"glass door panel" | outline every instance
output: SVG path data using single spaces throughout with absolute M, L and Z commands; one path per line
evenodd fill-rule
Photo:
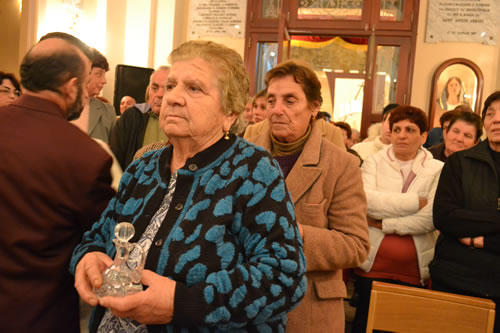
M 280 11 L 281 5 L 281 0 L 262 0 L 262 3 L 260 17 L 266 19 L 275 19 L 279 18 Z
M 391 22 L 400 21 L 403 19 L 404 10 L 404 6 L 405 0 L 380 0 L 380 13 L 379 13 L 381 21 L 387 21 Z
M 376 65 L 373 86 L 373 104 L 372 114 L 382 114 L 383 109 L 387 104 L 396 103 L 396 88 L 398 76 L 399 54 L 399 46 L 378 46 L 377 48 Z
M 360 130 L 361 124 L 361 116 L 364 94 L 364 79 L 366 74 L 367 52 L 368 38 L 361 38 L 310 36 L 291 36 L 291 58 L 301 60 L 309 64 L 316 73 L 322 85 L 323 104 L 321 110 L 329 113 L 334 121 L 346 121 L 354 128 Z
M 339 0 L 335 1 L 329 0 L 299 0 L 297 11 L 297 19 L 302 20 L 360 20 L 362 16 L 363 4 L 363 0 Z
M 373 0 L 373 3 L 379 8 L 374 8 L 372 20 L 378 30 L 382 29 L 406 31 L 411 31 L 413 25 L 414 15 L 418 13 L 418 1 L 412 0 L 378 0 L 380 1 Z
M 257 45 L 257 50 L 256 67 L 257 71 L 256 76 L 256 92 L 257 92 L 265 88 L 265 76 L 268 71 L 274 67 L 277 63 L 278 44 L 275 42 L 259 42 Z
M 353 129 L 361 130 L 361 123 L 362 117 L 365 79 L 360 75 L 351 75 L 347 74 L 341 75 L 335 75 L 335 73 L 329 73 L 330 90 L 334 92 L 331 99 L 333 106 L 333 114 L 331 119 L 336 122 L 340 121 L 348 123 Z

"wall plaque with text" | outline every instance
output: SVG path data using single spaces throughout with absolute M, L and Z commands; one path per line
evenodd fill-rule
M 475 42 L 490 45 L 496 45 L 499 31 L 499 22 L 498 15 L 500 8 L 499 0 L 428 0 L 427 26 L 425 42 Z
M 195 39 L 202 36 L 224 36 L 244 38 L 246 7 L 246 1 L 230 0 L 190 0 L 190 10 L 188 32 L 189 39 Z

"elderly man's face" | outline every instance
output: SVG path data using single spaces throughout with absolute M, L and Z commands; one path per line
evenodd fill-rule
M 148 103 L 151 107 L 152 111 L 157 115 L 159 115 L 164 94 L 164 86 L 166 82 L 169 75 L 169 70 L 160 70 L 153 73 L 150 80 L 149 91 L 149 96 Z
M 270 81 L 267 91 L 268 101 L 267 107 L 268 115 L 271 125 L 272 133 L 279 141 L 288 143 L 296 141 L 305 134 L 312 118 L 314 118 L 318 112 L 320 107 L 319 101 L 309 103 L 301 86 L 295 82 L 292 76 L 288 76 L 280 78 L 275 78 Z
M 123 114 L 125 111 L 126 110 L 131 107 L 136 103 L 135 99 L 130 96 L 123 96 L 120 102 L 120 114 Z
M 237 116 L 226 116 L 223 111 L 221 91 L 217 78 L 217 69 L 211 64 L 200 58 L 177 62 L 173 65 L 167 81 L 160 117 L 160 126 L 174 145 L 180 139 L 191 141 L 197 147 L 203 147 L 221 138 L 224 132 L 230 128 Z

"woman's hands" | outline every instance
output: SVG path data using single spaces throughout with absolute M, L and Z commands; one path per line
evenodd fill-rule
M 84 301 L 92 306 L 96 306 L 99 301 L 96 295 L 93 293 L 92 288 L 99 288 L 102 283 L 102 274 L 106 269 L 109 266 L 113 263 L 113 260 L 104 253 L 100 252 L 92 252 L 85 254 L 76 267 L 75 274 L 75 286 L 80 296 Z
M 471 238 L 471 237 L 460 238 L 459 241 L 464 245 L 475 248 L 483 248 L 484 246 L 484 237 L 482 236 L 477 236 L 479 237 L 475 237 Z
M 121 297 L 115 297 L 107 296 L 99 300 L 92 290 L 92 288 L 99 288 L 102 283 L 102 273 L 113 263 L 112 259 L 102 252 L 90 252 L 83 257 L 78 264 L 75 271 L 75 286 L 82 299 L 90 305 L 95 306 L 99 303 L 103 307 L 110 308 L 113 314 L 118 317 L 124 317 L 133 319 L 144 324 L 167 324 L 173 319 L 175 288 L 176 282 L 168 278 L 159 275 L 149 270 L 144 270 L 142 274 L 141 284 L 148 286 L 146 290 L 129 296 Z
M 110 309 L 115 316 L 120 317 L 124 317 L 132 319 L 144 324 L 167 324 L 172 321 L 174 312 L 174 301 L 176 282 L 166 277 L 161 276 L 149 270 L 144 270 L 142 276 L 141 284 L 148 286 L 146 290 L 129 296 L 121 297 L 110 297 L 112 296 L 103 297 L 100 301 L 100 305 Z

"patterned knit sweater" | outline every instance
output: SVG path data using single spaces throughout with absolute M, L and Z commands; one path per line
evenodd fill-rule
M 146 268 L 176 281 L 173 321 L 168 325 L 148 326 L 151 332 L 194 332 L 240 331 L 265 332 L 284 332 L 286 325 L 286 314 L 296 306 L 306 292 L 305 260 L 291 200 L 278 165 L 266 151 L 239 138 L 222 139 L 212 146 L 188 159 L 184 167 L 178 170 L 177 184 L 169 211 L 154 239 L 146 260 Z M 84 237 L 82 243 L 75 248 L 69 270 L 74 273 L 77 264 L 84 254 L 93 251 L 101 251 L 114 258 L 115 250 L 112 240 L 116 223 L 126 221 L 134 224 L 136 232 L 131 242 L 137 242 L 166 193 L 171 172 L 169 166 L 173 147 L 169 146 L 162 149 L 146 153 L 142 158 L 133 162 L 123 174 L 118 193 L 110 202 L 100 219 Z M 90 325 L 91 332 L 96 330 L 104 312 L 104 308 L 98 308 Z

